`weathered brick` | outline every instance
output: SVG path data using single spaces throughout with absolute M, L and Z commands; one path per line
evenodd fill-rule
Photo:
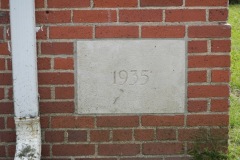
M 188 115 L 187 118 L 187 126 L 228 126 L 229 122 L 229 116 L 227 115 L 221 115 L 223 114 L 216 115 L 212 114 L 209 114 L 205 115 Z
M 139 36 L 139 30 L 138 32 L 139 28 L 136 26 L 96 26 L 96 38 L 138 38 Z
M 53 26 L 49 28 L 50 35 L 49 35 L 51 39 L 90 39 L 92 38 L 93 30 L 91 26 Z
M 51 123 L 51 127 L 54 128 L 93 128 L 94 126 L 94 118 L 92 117 L 82 117 L 66 116 L 55 116 L 57 117 L 52 117 Z
M 229 110 L 230 105 L 229 104 L 229 100 L 227 99 L 212 99 L 211 102 L 211 111 L 214 112 L 228 112 Z
M 188 44 L 188 53 L 202 53 L 207 52 L 208 48 L 207 50 L 207 41 L 189 41 Z
M 189 22 L 202 21 L 206 21 L 206 10 L 200 9 L 194 9 L 188 10 L 184 9 L 178 10 L 180 9 L 176 9 L 174 10 L 166 10 L 166 22 Z
M 73 58 L 55 58 L 54 61 L 54 69 L 67 70 L 72 70 L 74 69 L 74 65 Z
M 230 37 L 231 35 L 231 29 L 230 25 L 214 25 L 210 26 L 189 26 L 188 31 L 188 36 L 191 38 L 219 38 Z
M 147 10 L 146 9 L 142 10 L 138 10 L 134 9 L 136 10 L 120 10 L 119 13 L 119 21 L 122 22 L 162 22 L 163 20 L 162 11 L 161 9 Z
M 74 11 L 73 14 L 73 22 L 78 23 L 103 23 L 116 22 L 117 20 L 117 14 L 115 10 L 82 10 L 78 11 Z
M 78 156 L 89 155 L 93 155 L 95 153 L 95 149 L 94 145 L 90 144 L 71 144 L 73 145 L 69 144 L 65 144 L 67 145 L 53 145 L 52 148 L 52 154 L 55 156 Z
M 188 59 L 188 67 L 191 68 L 204 68 L 221 67 L 229 67 L 230 65 L 230 56 L 226 55 L 222 55 L 216 56 L 212 55 L 209 55 L 205 56 L 189 56 Z
M 184 116 L 179 115 L 171 116 L 166 116 L 162 115 L 164 116 L 142 116 L 142 125 L 145 126 L 180 126 L 184 125 Z
M 176 129 L 158 129 L 157 132 L 157 139 L 160 140 L 176 140 Z
M 86 142 L 87 140 L 87 133 L 86 131 L 78 130 L 69 130 L 68 133 L 68 142 Z
M 166 154 L 170 155 L 179 154 L 183 153 L 184 148 L 183 144 L 179 143 L 144 143 L 143 146 L 143 154 L 146 155 L 162 155 Z
M 229 40 L 212 40 L 211 43 L 211 51 L 214 52 L 230 52 L 231 50 L 231 41 Z
M 63 0 L 49 0 L 47 1 L 48 7 L 49 8 L 73 8 L 86 7 L 90 7 L 90 0 L 67 0 L 69 1 Z
M 207 107 L 208 103 L 207 100 L 189 100 L 188 103 L 188 111 L 191 112 L 206 112 L 208 107 L 208 105 Z
M 138 116 L 104 116 L 100 117 L 97 117 L 97 126 L 100 127 L 135 127 L 139 126 L 139 121 Z
M 188 73 L 188 82 L 190 83 L 205 82 L 207 81 L 207 71 L 191 71 L 189 72 Z
M 129 130 L 113 130 L 113 141 L 131 141 L 132 139 L 132 130 L 128 129 Z
M 209 21 L 227 21 L 228 15 L 228 10 L 226 9 L 210 9 L 209 12 Z
M 90 133 L 90 140 L 94 142 L 106 142 L 110 140 L 110 131 L 108 130 L 91 130 Z
M 64 131 L 45 131 L 45 141 L 48 142 L 63 142 L 64 140 Z
M 70 23 L 71 21 L 71 11 L 37 11 L 36 14 L 36 22 L 42 24 L 55 23 L 53 24 L 60 23 Z
M 134 134 L 135 140 L 140 141 L 150 141 L 154 140 L 154 130 L 152 129 L 136 129 L 135 131 L 134 129 Z
M 136 0 L 119 0 L 121 1 L 117 0 L 94 0 L 94 7 L 107 8 L 111 8 L 126 7 L 137 7 L 138 3 L 138 1 Z
M 124 156 L 134 156 L 140 153 L 140 145 L 136 144 L 99 144 L 98 153 L 99 155 L 104 156 L 118 156 L 116 155 L 121 156 L 119 155 Z
M 63 42 L 59 42 L 57 43 L 54 42 L 50 43 L 42 43 L 41 46 L 41 53 L 44 54 L 56 55 L 61 54 L 73 54 L 73 43 Z
M 142 29 L 142 38 L 183 38 L 185 35 L 185 27 L 183 26 L 143 26 Z
M 188 97 L 191 98 L 199 98 L 216 97 L 228 97 L 229 95 L 229 86 L 227 85 L 202 85 L 204 86 L 199 85 L 197 86 L 188 86 Z
M 146 7 L 150 6 L 155 7 L 170 6 L 182 6 L 183 4 L 183 0 L 160 0 L 162 1 L 158 0 L 141 0 L 141 7 Z

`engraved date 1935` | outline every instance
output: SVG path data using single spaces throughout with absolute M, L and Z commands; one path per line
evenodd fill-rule
M 113 84 L 122 85 L 126 84 L 131 85 L 144 85 L 148 83 L 150 78 L 150 75 L 152 72 L 148 70 L 128 70 L 130 71 L 125 70 L 122 70 L 118 71 L 114 71 L 113 74 Z

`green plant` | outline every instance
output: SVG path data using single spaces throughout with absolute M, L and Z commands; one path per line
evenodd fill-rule
M 227 142 L 225 142 L 219 137 L 212 137 L 211 135 L 207 134 L 202 134 L 202 136 L 200 137 L 196 137 L 194 144 L 191 150 L 189 150 L 188 154 L 192 156 L 193 160 L 226 160 L 228 159 L 227 154 L 222 151 L 226 148 L 221 146 L 228 146 L 223 144 Z
M 240 0 L 230 0 L 230 2 L 229 0 L 230 4 L 239 4 L 240 2 Z

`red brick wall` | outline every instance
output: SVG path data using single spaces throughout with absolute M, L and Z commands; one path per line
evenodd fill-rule
M 206 134 L 210 137 L 220 136 L 225 145 L 228 137 L 229 79 L 230 55 L 230 26 L 226 24 L 228 13 L 228 0 L 36 0 L 36 16 L 37 26 L 43 27 L 37 34 L 39 84 L 42 137 L 42 159 L 88 160 L 92 159 L 111 160 L 140 160 L 144 159 L 153 160 L 169 160 L 188 159 L 188 150 L 192 147 L 195 140 L 195 135 L 202 135 Z M 185 114 L 171 115 L 154 115 L 104 116 L 98 115 L 80 116 L 75 113 L 74 90 L 74 64 L 75 44 L 77 39 L 100 39 L 102 38 L 186 38 L 188 42 L 188 85 L 187 105 L 188 110 Z M 9 34 L 9 0 L 0 0 L 0 159 L 13 159 L 15 148 L 15 136 L 13 116 L 13 110 L 11 64 L 11 55 L 8 50 Z

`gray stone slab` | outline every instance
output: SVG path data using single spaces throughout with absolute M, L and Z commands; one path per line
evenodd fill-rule
M 153 40 L 88 40 L 78 41 L 77 46 L 77 110 L 79 114 L 92 114 L 137 113 L 183 113 L 185 109 L 186 89 L 186 53 L 185 40 L 160 40 L 157 39 Z

